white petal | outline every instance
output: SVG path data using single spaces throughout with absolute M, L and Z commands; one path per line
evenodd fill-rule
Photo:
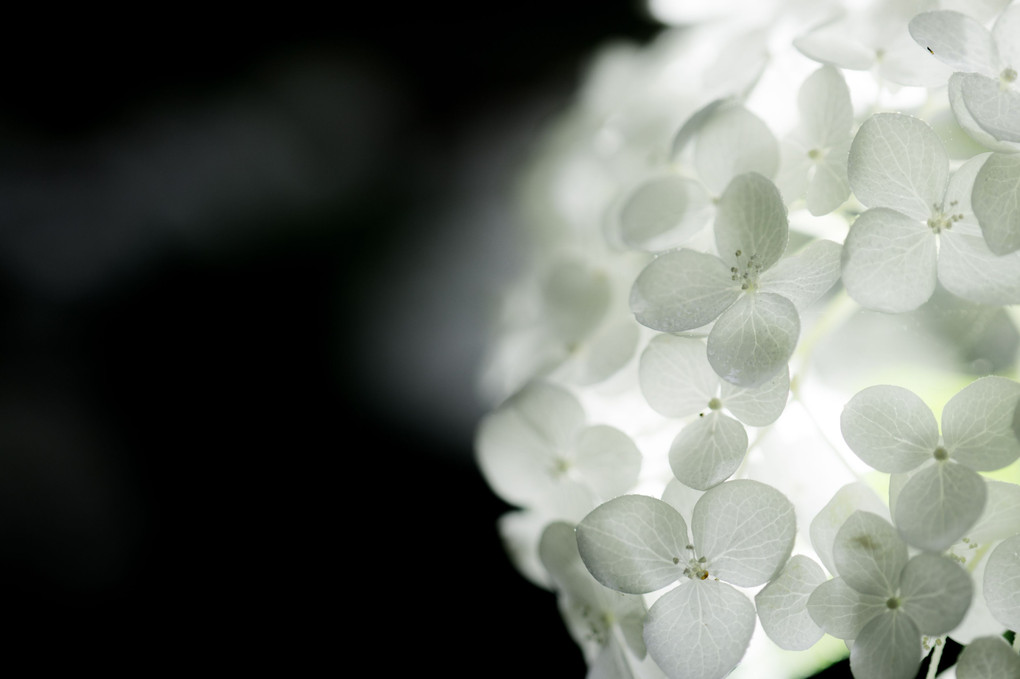
M 628 435 L 616 428 L 606 425 L 594 425 L 583 429 L 578 435 L 575 444 L 575 452 L 571 468 L 566 472 L 576 474 L 577 479 L 593 491 L 598 498 L 607 499 L 631 491 L 638 479 L 643 455 Z
M 659 256 L 643 269 L 633 285 L 630 296 L 630 306 L 640 324 L 666 332 L 680 332 L 697 328 L 712 322 L 740 296 L 739 286 L 733 282 L 729 268 L 722 260 L 712 255 L 684 249 Z
M 795 535 L 795 517 L 792 504 L 781 492 L 758 481 L 743 479 L 731 481 L 715 487 L 705 493 L 695 507 L 691 525 L 692 535 L 697 552 L 708 559 L 707 568 L 711 575 L 736 585 L 749 587 L 764 584 L 780 570 L 790 556 Z
M 768 269 L 781 258 L 787 246 L 789 231 L 785 205 L 778 190 L 771 180 L 757 173 L 746 173 L 737 176 L 728 184 L 718 203 L 715 222 L 715 239 L 718 251 L 724 262 L 743 271 L 750 265 L 760 270 Z M 748 263 L 753 258 L 753 264 Z
M 695 149 L 695 166 L 704 185 L 715 195 L 719 195 L 735 176 L 748 172 L 755 172 L 771 178 L 778 168 L 779 154 L 778 142 L 768 126 L 757 116 L 740 104 L 727 104 L 716 109 L 697 134 Z
M 543 531 L 539 541 L 538 554 L 542 564 L 548 571 L 556 587 L 567 592 L 576 597 L 588 598 L 592 591 L 593 578 L 585 567 L 578 553 L 574 525 L 563 521 L 555 521 L 547 526 Z
M 620 237 L 627 246 L 641 250 L 655 252 L 680 246 L 692 237 L 709 222 L 709 202 L 704 190 L 693 180 L 674 175 L 652 179 L 642 184 L 627 198 L 622 207 L 620 217 Z
M 911 618 L 900 611 L 889 611 L 875 618 L 865 626 L 851 648 L 850 660 L 851 670 L 856 679 L 912 679 L 917 673 L 921 659 L 921 635 Z
M 964 648 L 958 657 L 956 668 L 956 679 L 987 679 L 991 677 L 1000 677 L 1004 679 L 1020 679 L 1020 657 L 1010 648 L 1009 643 L 1000 637 L 982 637 L 973 641 Z
M 755 603 L 759 618 L 766 633 L 777 645 L 786 650 L 804 650 L 814 645 L 823 636 L 823 631 L 813 621 L 807 610 L 807 602 L 815 588 L 824 582 L 826 577 L 821 567 L 807 556 L 794 554 L 779 575 L 762 589 L 755 597 Z
M 803 54 L 809 58 L 824 64 L 831 64 L 851 70 L 869 70 L 874 63 L 876 54 L 855 38 L 854 24 L 844 21 L 838 21 L 821 27 L 795 39 L 794 46 Z
M 1015 70 L 1020 64 L 1020 5 L 1013 3 L 1006 7 L 996 20 L 992 30 L 992 34 L 996 44 L 1000 63 L 1011 65 Z
M 833 547 L 833 556 L 837 572 L 852 588 L 861 593 L 888 597 L 894 594 L 899 584 L 900 574 L 907 561 L 907 547 L 894 528 L 878 515 L 858 510 L 849 517 L 837 534 Z
M 648 403 L 655 411 L 668 417 L 686 417 L 707 408 L 710 400 L 716 396 L 721 381 L 709 365 L 704 341 L 693 338 L 662 334 L 654 337 L 643 351 L 639 362 L 638 377 L 641 391 Z
M 974 121 L 985 131 L 997 140 L 1011 142 L 1020 142 L 1020 92 L 1013 88 L 1002 88 L 998 78 L 992 78 L 975 73 L 967 73 L 960 76 L 962 98 Z
M 724 408 L 728 410 L 738 419 L 746 425 L 761 427 L 772 423 L 782 414 L 788 400 L 790 388 L 789 370 L 781 370 L 776 376 L 756 387 L 745 388 L 723 381 L 720 393 L 720 399 Z
M 772 378 L 786 367 L 796 345 L 800 330 L 799 316 L 792 302 L 779 295 L 763 292 L 743 295 L 719 317 L 709 334 L 707 342 L 707 356 L 712 367 L 723 379 L 740 386 L 757 386 Z
M 573 447 L 575 436 L 585 423 L 585 414 L 578 400 L 565 389 L 544 382 L 533 382 L 494 411 L 482 418 L 476 436 L 476 446 L 480 469 L 493 490 L 509 503 L 528 507 L 555 490 L 555 482 L 550 472 L 554 468 L 557 458 L 565 457 Z
M 713 410 L 707 416 L 693 420 L 675 437 L 669 452 L 669 462 L 675 476 L 682 483 L 694 489 L 706 490 L 721 483 L 735 472 L 743 460 L 748 446 L 747 434 L 741 422 Z
M 935 58 L 950 66 L 955 71 L 983 73 L 989 75 L 995 72 L 998 64 L 998 56 L 990 31 L 970 16 L 954 11 L 932 11 L 919 14 L 910 21 L 908 28 L 913 39 L 921 46 L 930 50 Z
M 827 148 L 849 139 L 853 120 L 853 111 L 850 93 L 845 80 L 837 68 L 828 65 L 818 69 L 806 78 L 798 93 L 798 109 L 800 114 L 804 140 L 816 148 Z
M 960 127 L 974 140 L 984 148 L 994 151 L 1013 152 L 1020 151 L 1020 143 L 998 140 L 980 126 L 968 108 L 963 93 L 963 84 L 966 73 L 955 73 L 949 78 L 947 91 L 951 108 L 955 118 Z
M 650 609 L 645 628 L 645 640 L 649 654 L 671 679 L 720 679 L 730 673 L 744 655 L 755 627 L 755 609 L 746 596 L 728 585 L 709 579 L 704 581 L 690 581 L 663 595 Z
M 920 470 L 910 478 L 898 495 L 893 515 L 895 525 L 905 540 L 911 545 L 928 551 L 941 552 L 961 538 L 979 520 L 984 508 L 987 492 L 983 478 L 975 472 L 961 464 L 948 461 L 933 464 Z
M 936 240 L 930 229 L 925 224 L 899 212 L 884 208 L 873 208 L 860 215 L 851 227 L 842 250 L 842 278 L 847 291 L 853 299 L 868 309 L 893 313 L 913 310 L 931 298 L 935 288 L 937 267 Z
M 898 113 L 878 113 L 866 120 L 856 134 L 849 153 L 848 174 L 851 189 L 864 206 L 891 208 L 917 220 L 927 220 L 934 206 L 942 201 L 949 175 L 949 157 L 940 139 L 927 123 L 918 118 Z
M 848 585 L 842 577 L 836 577 L 821 584 L 811 593 L 806 606 L 812 619 L 824 632 L 841 639 L 855 639 L 867 623 L 887 610 L 887 597 L 860 593 Z
M 959 564 L 945 557 L 933 554 L 922 553 L 912 558 L 904 568 L 901 578 L 900 598 L 904 612 L 910 616 L 923 634 L 934 636 L 948 633 L 958 626 L 964 617 L 972 600 L 973 588 L 970 576 Z
M 1020 442 L 1013 430 L 1013 419 L 1020 396 L 1020 383 L 1000 376 L 988 376 L 976 380 L 961 390 L 946 403 L 942 415 L 942 430 L 946 448 L 953 460 L 979 471 L 993 471 L 1009 465 L 1020 457 Z
M 830 149 L 824 158 L 815 164 L 814 169 L 809 178 L 806 196 L 806 200 L 809 211 L 816 216 L 828 214 L 844 203 L 850 195 L 849 181 L 847 176 L 848 144 Z
M 972 207 L 989 248 L 994 253 L 1004 255 L 1020 249 L 1020 175 L 1020 155 L 1016 154 L 993 153 L 985 162 L 977 174 L 971 196 Z
M 782 296 L 791 301 L 800 313 L 805 310 L 832 288 L 839 279 L 841 271 L 841 245 L 829 240 L 819 239 L 813 241 L 801 250 L 780 260 L 777 264 L 762 274 L 759 280 L 759 289 L 764 292 L 771 292 Z
M 564 258 L 556 261 L 543 286 L 544 301 L 546 306 L 545 315 L 557 336 L 565 343 L 579 342 L 588 336 L 603 319 L 608 308 L 611 294 L 610 282 L 603 271 L 587 262 L 571 258 Z
M 1020 484 L 986 479 L 987 495 L 986 505 L 981 517 L 972 529 L 967 531 L 967 537 L 974 543 L 982 544 L 1002 540 L 1015 534 L 1020 524 Z
M 578 549 L 586 567 L 600 583 L 617 591 L 636 594 L 650 592 L 660 589 L 682 577 L 689 555 L 686 523 L 677 511 L 661 500 L 641 495 L 623 495 L 598 506 L 577 525 L 577 539 Z
M 1016 535 L 998 544 L 988 558 L 983 581 L 985 598 L 993 616 L 1007 628 L 1014 630 L 1020 629 L 1020 535 Z
M 826 569 L 833 574 L 837 573 L 832 553 L 836 536 L 839 530 L 853 513 L 859 510 L 866 511 L 879 516 L 888 516 L 888 509 L 873 489 L 862 482 L 854 482 L 841 487 L 811 521 L 810 528 L 810 537 L 812 545 Z
M 865 388 L 850 399 L 841 413 L 840 424 L 843 436 L 850 448 L 866 463 L 878 471 L 893 473 L 909 471 L 931 458 L 937 446 L 939 436 L 938 425 L 931 410 L 920 397 L 905 388 L 889 385 L 879 385 Z

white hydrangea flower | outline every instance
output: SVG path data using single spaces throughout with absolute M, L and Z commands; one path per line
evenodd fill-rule
M 604 585 L 620 592 L 639 594 L 655 592 L 679 583 L 656 599 L 648 614 L 643 633 L 648 652 L 671 679 L 720 679 L 728 674 L 743 657 L 755 629 L 756 609 L 746 595 L 734 587 L 755 587 L 769 582 L 790 558 L 795 534 L 794 509 L 785 496 L 769 486 L 749 479 L 726 482 L 705 492 L 694 506 L 689 540 L 687 523 L 679 512 L 664 501 L 641 495 L 623 495 L 599 506 L 577 526 L 577 540 L 580 554 L 589 571 Z
M 943 144 L 927 123 L 915 117 L 896 113 L 878 113 L 862 123 L 849 152 L 848 172 L 851 188 L 859 201 L 869 208 L 854 221 L 844 243 L 841 278 L 850 296 L 869 309 L 894 313 L 913 310 L 930 299 L 938 281 L 953 294 L 978 303 L 1004 304 L 1020 302 L 1020 254 L 1003 257 L 993 254 L 984 241 L 971 204 L 971 194 L 979 171 L 990 156 L 981 154 L 969 160 L 950 177 L 950 161 Z
M 853 641 L 850 657 L 851 668 L 856 679 L 913 679 L 920 664 L 922 635 L 936 636 L 951 632 L 963 619 L 972 598 L 971 578 L 956 562 L 936 554 L 922 553 L 910 558 L 905 544 L 892 526 L 879 516 L 859 510 L 851 515 L 836 536 L 833 554 L 838 575 L 820 585 L 810 596 L 807 606 L 811 617 L 826 632 L 836 637 Z

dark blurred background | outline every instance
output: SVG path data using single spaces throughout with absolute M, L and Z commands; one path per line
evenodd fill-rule
M 491 494 L 473 465 L 473 425 L 484 410 L 473 389 L 492 300 L 518 264 L 506 190 L 535 133 L 568 102 L 592 50 L 610 38 L 646 41 L 658 28 L 628 1 L 528 0 L 498 6 L 339 8 L 339 13 L 212 18 L 201 12 L 144 18 L 91 16 L 56 29 L 51 16 L 8 25 L 0 122 L 0 576 L 6 584 L 0 607 L 15 627 L 4 647 L 37 663 L 111 667 L 143 657 L 145 667 L 188 667 L 204 656 L 223 668 L 253 662 L 295 669 L 317 657 L 341 667 L 368 661 L 371 676 L 394 676 L 422 668 L 447 676 L 476 676 L 480 662 L 502 675 L 584 676 L 580 657 L 559 621 L 552 596 L 523 581 L 503 554 L 494 522 L 508 508 Z

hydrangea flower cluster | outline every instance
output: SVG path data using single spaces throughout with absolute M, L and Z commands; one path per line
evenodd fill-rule
M 951 662 L 941 654 L 951 642 L 962 647 L 954 665 L 938 676 L 1020 678 L 1020 329 L 1020 2 L 1005 0 L 918 0 L 723 2 L 711 13 L 656 0 L 650 8 L 668 24 L 649 46 L 611 45 L 596 55 L 574 105 L 550 126 L 521 177 L 519 206 L 531 258 L 500 306 L 480 383 L 493 408 L 476 430 L 479 468 L 495 493 L 512 506 L 498 526 L 514 565 L 535 585 L 555 592 L 565 624 L 597 679 L 803 677 L 844 661 L 857 679 L 929 679 Z

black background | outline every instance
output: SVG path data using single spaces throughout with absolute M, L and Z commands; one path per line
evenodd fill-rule
M 490 292 L 514 265 L 497 255 L 510 234 L 463 231 L 480 207 L 474 188 L 496 197 L 545 121 L 568 102 L 590 51 L 608 38 L 647 39 L 657 28 L 629 4 L 553 1 L 467 8 L 344 7 L 345 16 L 295 11 L 213 18 L 201 12 L 145 18 L 88 16 L 56 28 L 52 16 L 11 23 L 8 40 L 0 135 L 0 575 L 6 584 L 0 607 L 14 627 L 4 648 L 38 666 L 129 668 L 253 667 L 292 670 L 322 662 L 356 676 L 525 676 L 583 676 L 582 660 L 559 621 L 552 596 L 523 581 L 503 554 L 494 522 L 508 508 L 491 494 L 473 464 L 471 436 L 484 406 L 472 394 Z
M 558 618 L 553 597 L 518 576 L 503 553 L 494 523 L 508 507 L 490 493 L 472 461 L 473 424 L 486 408 L 472 393 L 492 293 L 515 270 L 499 198 L 545 122 L 568 103 L 592 51 L 612 38 L 646 42 L 659 28 L 635 4 L 530 0 L 493 6 L 428 8 L 350 6 L 340 18 L 317 11 L 211 18 L 198 11 L 146 20 L 95 16 L 57 28 L 45 17 L 23 23 L 18 40 L 7 41 L 0 146 L 0 575 L 6 584 L 0 607 L 14 626 L 4 649 L 41 667 L 280 669 L 292 671 L 321 664 L 353 676 L 584 676 L 583 662 Z

